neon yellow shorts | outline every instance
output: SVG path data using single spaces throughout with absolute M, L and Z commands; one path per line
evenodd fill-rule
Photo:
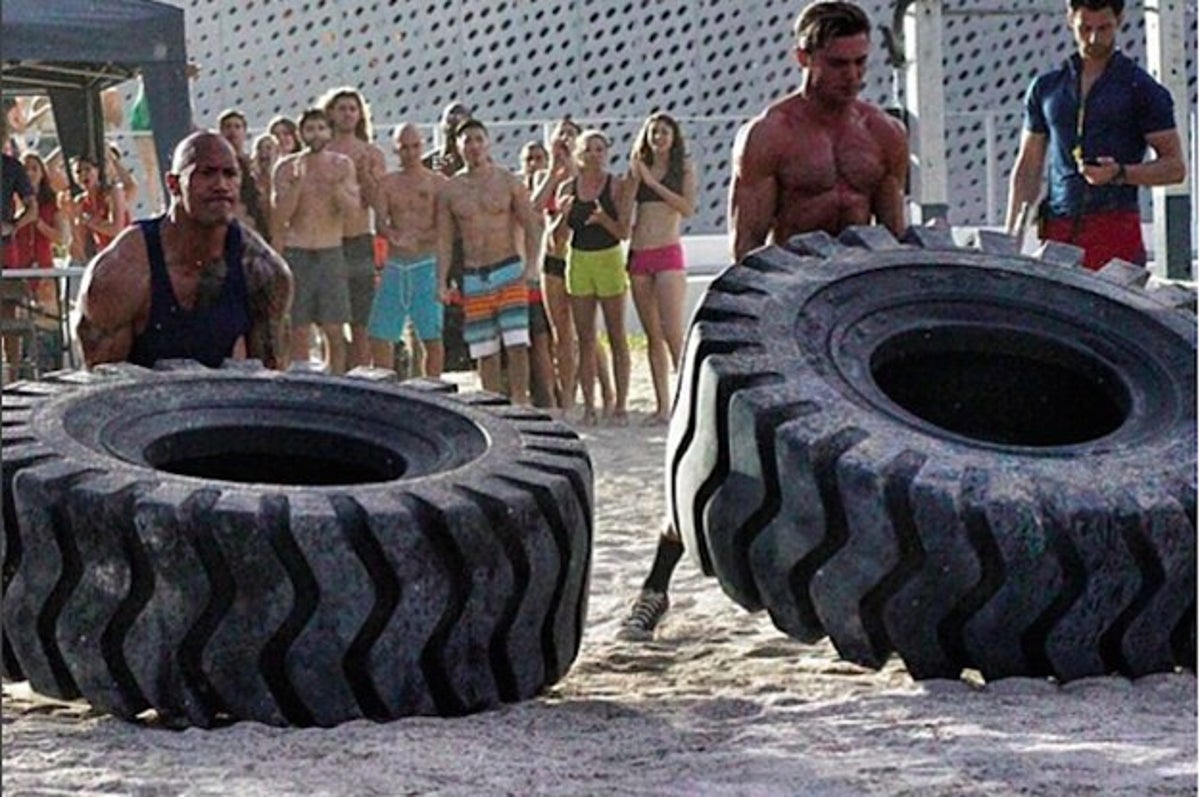
M 621 245 L 617 245 L 603 250 L 578 250 L 572 247 L 568 251 L 565 279 L 567 293 L 572 296 L 594 296 L 600 298 L 607 298 L 619 295 L 626 291 L 629 283 L 625 267 L 625 260 Z

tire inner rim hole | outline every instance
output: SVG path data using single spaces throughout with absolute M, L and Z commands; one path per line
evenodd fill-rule
M 151 467 L 178 475 L 225 481 L 300 486 L 346 485 L 382 482 L 401 478 L 409 467 L 405 457 L 390 449 L 352 436 L 310 429 L 257 426 L 207 428 L 180 431 L 157 438 L 143 449 L 144 458 Z
M 872 353 L 870 365 L 875 384 L 891 400 L 911 414 L 946 431 L 987 443 L 1033 447 L 1067 446 L 1097 440 L 1117 430 L 1127 418 L 1131 402 L 1127 389 L 1112 367 L 1097 356 L 1049 338 L 1010 329 L 949 326 L 904 332 L 885 341 Z

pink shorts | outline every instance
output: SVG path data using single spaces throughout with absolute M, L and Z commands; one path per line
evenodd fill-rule
M 633 250 L 629 251 L 628 270 L 631 275 L 652 275 L 660 272 L 671 271 L 681 271 L 685 269 L 685 265 L 682 245 L 678 243 L 670 245 L 651 249 Z

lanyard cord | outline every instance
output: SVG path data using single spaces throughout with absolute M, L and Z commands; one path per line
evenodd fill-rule
M 1072 151 L 1077 169 L 1081 169 L 1084 162 L 1084 132 L 1086 99 L 1083 92 L 1083 68 L 1082 63 L 1077 74 L 1076 86 L 1078 103 L 1076 117 L 1075 144 Z M 1082 219 L 1087 202 L 1090 184 L 1084 178 L 1080 200 L 1073 217 L 1071 243 L 1075 243 L 1081 233 Z
M 1078 73 L 1076 82 L 1077 96 L 1078 101 L 1076 117 L 1075 141 L 1072 153 L 1077 166 L 1082 166 L 1084 159 L 1084 147 L 1085 99 L 1083 92 L 1083 71 L 1081 67 Z

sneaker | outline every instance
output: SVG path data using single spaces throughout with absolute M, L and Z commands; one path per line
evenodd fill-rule
M 653 638 L 655 629 L 669 608 L 669 599 L 666 593 L 646 589 L 640 593 L 629 614 L 623 622 L 617 634 L 617 639 L 624 641 L 647 641 Z

